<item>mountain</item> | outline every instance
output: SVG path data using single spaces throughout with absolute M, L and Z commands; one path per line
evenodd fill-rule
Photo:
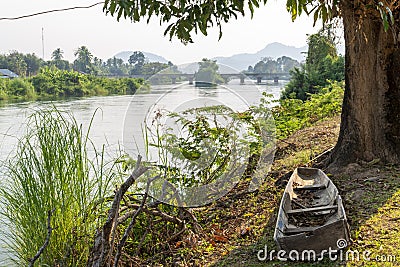
M 238 70 L 247 70 L 248 66 L 252 65 L 253 66 L 260 61 L 262 57 L 271 57 L 276 59 L 282 56 L 287 56 L 297 60 L 297 61 L 301 62 L 305 60 L 305 56 L 304 52 L 307 52 L 307 46 L 297 48 L 293 46 L 289 46 L 279 43 L 276 42 L 269 44 L 263 49 L 255 53 L 246 53 L 238 54 L 228 57 L 216 57 L 212 59 L 217 60 L 218 63 L 223 64 Z
M 161 56 L 151 53 L 142 51 L 142 52 L 147 60 L 150 62 L 155 62 L 168 63 L 168 60 Z M 129 58 L 134 52 L 135 51 L 122 51 L 124 52 L 120 52 L 115 55 L 116 58 L 120 58 L 124 60 L 124 62 L 128 62 Z

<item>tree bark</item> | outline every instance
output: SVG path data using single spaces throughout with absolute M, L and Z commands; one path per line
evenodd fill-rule
M 400 157 L 400 69 L 399 28 L 399 10 L 394 10 L 395 23 L 389 30 L 385 31 L 378 11 L 372 8 L 368 9 L 364 7 L 356 6 L 365 1 L 356 1 L 345 0 L 340 1 L 345 34 L 346 64 L 345 80 L 346 84 L 342 112 L 340 132 L 338 141 L 331 155 L 330 161 L 333 166 L 344 166 L 351 162 L 368 161 L 379 159 L 384 162 L 399 163 Z

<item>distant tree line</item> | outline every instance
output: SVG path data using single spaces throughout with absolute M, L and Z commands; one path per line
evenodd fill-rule
M 166 63 L 154 62 L 147 62 L 143 53 L 139 51 L 134 52 L 126 63 L 122 59 L 114 57 L 104 60 L 94 56 L 86 46 L 80 46 L 74 53 L 76 58 L 72 63 L 64 59 L 63 55 L 64 53 L 62 49 L 58 48 L 53 51 L 51 56 L 51 60 L 46 61 L 33 54 L 25 54 L 15 51 L 13 51 L 6 55 L 0 55 L 0 68 L 10 70 L 22 77 L 30 77 L 38 74 L 41 68 L 48 67 L 54 67 L 60 70 L 74 70 L 86 74 L 105 76 L 117 76 L 140 75 L 152 75 L 162 70 L 169 68 L 173 71 L 178 71 L 176 66 L 171 62 Z
M 247 69 L 247 72 L 256 73 L 277 73 L 288 72 L 294 68 L 300 66 L 300 63 L 296 60 L 292 58 L 285 56 L 283 56 L 279 58 L 278 57 L 275 61 L 272 57 L 264 57 L 258 62 L 253 66 L 249 66 Z
M 261 60 L 253 66 L 249 66 L 247 70 L 247 72 L 254 73 L 287 73 L 294 68 L 300 66 L 300 63 L 296 60 L 286 56 L 281 56 L 283 57 L 280 57 L 275 60 L 273 58 L 269 57 L 265 57 L 261 58 Z

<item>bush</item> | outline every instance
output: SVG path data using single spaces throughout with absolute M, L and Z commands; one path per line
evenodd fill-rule
M 60 70 L 56 68 L 44 68 L 38 75 L 32 78 L 32 83 L 36 90 L 41 96 L 48 97 L 68 97 L 73 96 L 77 97 L 99 95 L 113 95 L 134 94 L 140 86 L 145 84 L 144 80 L 131 78 L 113 79 L 88 75 L 83 74 L 75 71 Z
M 11 80 L 10 80 L 7 85 L 7 94 L 13 96 L 17 98 L 22 98 L 27 100 L 31 100 L 36 98 L 36 94 L 34 88 L 31 83 L 27 80 L 22 78 L 16 78 Z
M 277 137 L 282 139 L 288 136 L 292 133 L 313 123 L 324 118 L 333 116 L 340 113 L 344 91 L 344 82 L 332 82 L 326 87 L 322 88 L 318 94 L 309 95 L 310 99 L 306 101 L 298 99 L 280 99 L 280 106 L 276 106 L 273 110 L 277 132 Z
M 5 79 L 0 79 L 0 100 L 6 100 L 8 99 L 7 92 L 6 93 L 7 89 L 7 80 Z
M 13 98 L 27 100 L 31 100 L 37 97 L 43 98 L 78 97 L 100 95 L 115 95 L 134 94 L 138 92 L 145 92 L 150 90 L 149 85 L 142 79 L 129 78 L 113 79 L 88 75 L 83 74 L 75 71 L 61 70 L 54 67 L 50 68 L 46 67 L 41 69 L 39 74 L 28 79 L 19 78 L 10 80 L 4 79 L 0 79 L 0 100 L 4 100 L 8 98 Z
M 330 27 L 329 25 L 325 30 L 322 30 L 315 34 L 308 36 L 308 50 L 306 63 L 299 68 L 294 69 L 291 73 L 291 81 L 286 85 L 285 89 L 282 93 L 281 99 L 297 98 L 296 99 L 306 100 L 310 98 L 310 94 L 314 94 L 320 92 L 321 89 L 329 85 L 329 81 L 344 81 L 345 60 L 343 56 L 337 54 L 334 41 L 334 39 L 329 31 Z

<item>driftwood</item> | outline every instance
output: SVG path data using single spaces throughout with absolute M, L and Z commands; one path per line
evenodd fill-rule
M 119 214 L 119 209 L 122 198 L 132 184 L 142 175 L 148 170 L 148 167 L 144 167 L 141 163 L 141 156 L 139 156 L 134 170 L 127 180 L 124 182 L 116 193 L 113 200 L 110 210 L 109 209 L 107 220 L 101 229 L 99 229 L 95 237 L 94 244 L 88 261 L 87 266 L 94 267 L 101 267 L 109 265 L 111 258 L 111 248 L 113 241 L 113 237 L 112 232 L 115 232 L 117 221 Z
M 165 221 L 173 223 L 178 225 L 182 225 L 183 221 L 176 217 L 170 215 L 157 209 L 150 209 L 144 206 L 141 209 L 143 212 L 153 216 L 157 216 L 162 218 Z M 118 222 L 121 223 L 125 221 L 129 218 L 135 214 L 136 210 L 133 210 L 126 213 L 118 219 Z M 131 208 L 137 209 L 141 206 L 134 204 L 129 204 L 128 207 Z
M 29 259 L 29 267 L 33 267 L 36 260 L 39 259 L 39 258 L 49 244 L 51 235 L 53 229 L 51 226 L 51 217 L 55 209 L 48 211 L 47 222 L 47 235 L 44 243 L 33 258 Z
M 126 229 L 123 236 L 120 241 L 117 247 L 117 250 L 114 261 L 114 267 L 117 267 L 121 254 L 122 248 L 123 248 L 125 244 L 129 234 L 133 227 L 137 217 L 144 207 L 145 204 L 148 196 L 149 187 L 151 182 L 160 177 L 158 176 L 148 180 L 146 186 L 145 193 L 143 197 L 142 201 L 140 205 L 136 210 L 131 219 L 131 221 L 129 225 Z
M 134 170 L 130 176 L 121 186 L 116 192 L 111 205 L 106 222 L 96 233 L 87 264 L 88 267 L 93 267 L 118 266 L 125 244 L 135 224 L 140 213 L 149 214 L 149 218 L 158 217 L 161 219 L 154 221 L 151 218 L 151 224 L 158 223 L 163 221 L 175 224 L 178 230 L 169 237 L 166 242 L 171 242 L 187 230 L 186 223 L 191 222 L 193 229 L 197 233 L 202 231 L 201 227 L 194 216 L 188 209 L 184 208 L 177 189 L 166 180 L 162 185 L 161 200 L 156 200 L 149 203 L 147 200 L 150 184 L 160 176 L 148 179 L 144 194 L 126 194 L 130 186 L 142 175 L 149 169 L 141 165 L 141 157 L 139 157 Z M 165 202 L 169 202 L 172 198 L 176 199 L 179 207 L 179 211 L 177 216 L 173 216 L 161 210 L 159 205 Z M 117 243 L 114 239 L 118 234 L 117 226 L 128 221 L 130 220 L 129 224 L 123 234 Z M 136 256 L 149 231 L 151 232 L 151 225 L 150 228 L 146 228 L 145 232 L 141 238 L 136 252 Z M 141 201 L 133 196 L 142 196 Z

